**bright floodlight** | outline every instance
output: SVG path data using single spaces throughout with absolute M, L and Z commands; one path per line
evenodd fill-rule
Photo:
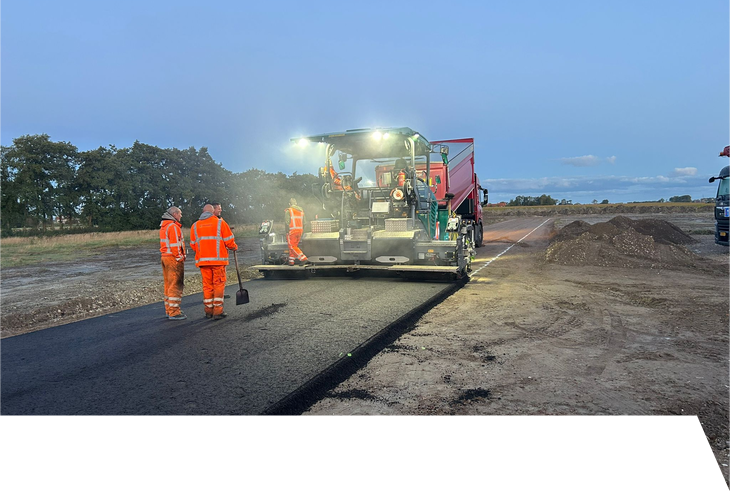
M 308 145 L 309 142 L 310 141 L 305 138 L 301 138 L 298 143 L 300 147 L 304 147 Z
M 375 131 L 373 134 L 373 138 L 377 141 L 381 140 L 381 139 L 383 136 L 381 132 L 379 131 Z
M 388 139 L 390 135 L 389 134 L 388 132 L 387 132 L 383 134 L 383 139 Z

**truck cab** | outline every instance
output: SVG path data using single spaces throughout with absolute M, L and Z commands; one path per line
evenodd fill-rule
M 715 207 L 714 212 L 716 224 L 715 233 L 715 243 L 721 245 L 728 246 L 730 235 L 729 227 L 730 219 L 730 166 L 725 166 L 720 172 L 718 176 L 709 178 L 709 182 L 719 181 L 715 201 Z

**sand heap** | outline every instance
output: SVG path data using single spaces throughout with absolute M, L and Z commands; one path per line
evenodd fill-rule
M 589 225 L 586 221 L 578 220 L 565 226 L 554 236 L 546 253 L 546 259 L 550 262 L 567 265 L 581 265 L 656 268 L 690 265 L 697 256 L 683 246 L 696 241 L 678 227 L 664 220 L 654 219 L 633 220 L 623 216 L 618 216 L 608 221 Z

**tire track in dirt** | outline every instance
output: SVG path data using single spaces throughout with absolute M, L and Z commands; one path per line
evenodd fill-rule
M 615 358 L 622 350 L 626 344 L 627 338 L 627 331 L 622 321 L 620 316 L 604 309 L 604 329 L 607 334 L 607 341 L 605 345 L 605 349 L 599 356 L 594 363 L 588 366 L 586 370 L 587 375 L 592 376 L 600 376 L 604 371 L 609 361 Z
M 504 325 L 514 328 L 525 335 L 520 339 L 551 340 L 562 337 L 566 334 L 576 329 L 584 327 L 584 322 L 574 315 L 562 312 L 552 314 L 552 319 L 546 321 L 538 326 L 525 326 L 513 321 L 507 321 Z M 568 340 L 562 340 L 566 343 L 564 347 L 570 347 L 579 346 L 579 343 L 573 343 Z

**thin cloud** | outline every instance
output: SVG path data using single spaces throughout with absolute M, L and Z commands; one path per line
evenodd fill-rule
M 599 165 L 603 162 L 611 164 L 615 164 L 616 156 L 606 157 L 608 158 L 602 158 L 592 155 L 584 155 L 586 156 L 574 157 L 567 157 L 556 159 L 566 165 L 577 167 L 594 167 Z
M 671 175 L 679 177 L 684 176 L 695 176 L 697 173 L 697 168 L 695 167 L 685 167 L 683 168 L 675 168 L 673 173 Z

